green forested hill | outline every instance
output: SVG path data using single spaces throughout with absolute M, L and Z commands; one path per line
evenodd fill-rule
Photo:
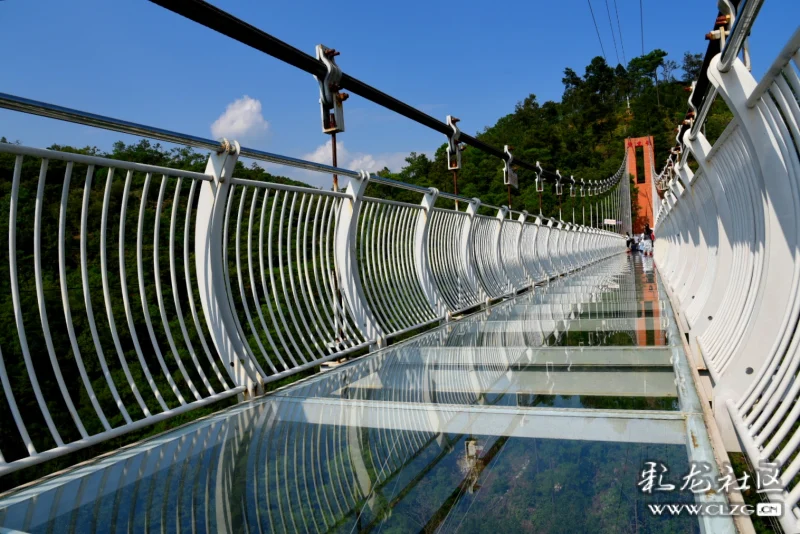
M 654 135 L 657 171 L 662 166 L 670 147 L 675 145 L 676 126 L 685 116 L 691 81 L 697 77 L 702 60 L 701 54 L 685 53 L 680 66 L 662 50 L 655 50 L 645 55 L 633 58 L 627 66 L 610 67 L 602 57 L 595 57 L 581 75 L 571 68 L 565 69 L 563 79 L 564 91 L 560 102 L 539 102 L 534 93 L 519 102 L 513 112 L 499 119 L 496 124 L 479 133 L 479 139 L 495 146 L 512 145 L 516 157 L 531 162 L 540 161 L 544 169 L 559 169 L 562 175 L 588 179 L 606 178 L 617 170 L 624 155 L 624 138 Z M 463 167 L 459 175 L 459 193 L 497 205 L 507 204 L 507 193 L 502 181 L 501 161 L 468 146 L 462 156 Z M 447 171 L 445 145 L 441 145 L 432 161 L 425 154 L 410 154 L 406 168 L 395 174 L 383 172 L 399 180 L 437 187 L 443 191 L 452 191 L 452 174 Z M 539 213 L 539 197 L 535 190 L 534 172 L 518 169 L 520 190 L 514 192 L 512 204 L 515 209 L 526 209 L 532 213 Z M 709 120 L 707 135 L 712 139 L 719 135 L 731 116 L 719 101 Z M 546 185 L 541 210 L 548 216 L 557 214 L 558 203 L 551 185 Z M 566 193 L 562 200 L 565 220 L 573 205 Z M 386 195 L 411 198 L 405 192 L 382 191 Z M 580 198 L 573 200 L 580 206 Z

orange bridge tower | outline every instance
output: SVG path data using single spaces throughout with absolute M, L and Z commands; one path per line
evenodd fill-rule
M 633 217 L 632 224 L 634 234 L 643 231 L 645 223 L 649 223 L 652 228 L 654 221 L 654 204 L 659 200 L 653 197 L 657 194 L 653 181 L 654 153 L 653 136 L 630 138 L 625 140 L 627 155 L 628 172 L 637 190 L 635 200 L 636 212 Z M 641 153 L 641 164 L 636 154 Z

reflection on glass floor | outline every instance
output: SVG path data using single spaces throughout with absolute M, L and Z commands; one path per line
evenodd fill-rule
M 698 519 L 655 517 L 647 512 L 647 503 L 680 503 L 723 498 L 689 493 L 642 493 L 637 485 L 645 461 L 657 459 L 678 475 L 688 473 L 690 461 L 709 461 L 712 457 L 699 405 L 665 297 L 658 288 L 652 268 L 644 269 L 641 259 L 622 256 L 608 260 L 490 309 L 311 378 L 261 399 L 238 406 L 0 498 L 0 528 L 30 532 L 186 531 L 199 532 L 456 532 L 700 532 Z M 731 521 L 706 519 L 705 531 L 732 532 Z

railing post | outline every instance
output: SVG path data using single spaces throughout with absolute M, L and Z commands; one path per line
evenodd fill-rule
M 569 262 L 570 272 L 577 270 L 578 266 L 575 261 L 575 248 L 576 230 L 576 226 L 572 223 L 567 222 L 566 227 L 568 231 L 566 245 L 566 253 L 567 261 Z
M 496 261 L 500 271 L 505 274 L 506 280 L 510 282 L 511 279 L 505 266 L 505 261 L 503 261 L 502 238 L 503 227 L 509 210 L 508 206 L 501 206 L 497 213 L 496 217 L 500 224 L 498 226 L 493 245 Z M 514 292 L 513 284 L 509 283 L 509 286 L 502 289 L 507 290 L 505 294 Z
M 564 271 L 564 275 L 568 273 L 572 270 L 569 264 L 569 222 L 559 221 L 558 225 L 559 233 L 558 254 L 561 258 L 561 267 Z
M 590 232 L 591 239 L 590 237 L 592 256 L 592 262 L 594 263 L 602 259 L 602 252 L 600 244 L 601 235 L 600 231 L 596 228 L 592 228 Z
M 534 285 L 534 281 L 533 278 L 526 268 L 524 259 L 522 255 L 522 240 L 525 229 L 526 220 L 529 215 L 527 211 L 523 211 L 517 219 L 520 224 L 520 230 L 517 239 L 516 251 L 519 264 L 521 267 L 529 285 Z
M 562 252 L 563 241 L 566 234 L 561 219 L 557 220 L 559 221 L 553 220 L 554 225 L 553 228 L 556 229 L 554 246 L 555 248 L 555 257 L 558 261 L 559 267 L 557 267 L 560 276 L 567 274 L 568 269 L 565 268 L 563 255 Z
M 345 192 L 347 196 L 341 203 L 336 230 L 335 243 L 335 263 L 340 287 L 344 295 L 355 323 L 367 340 L 374 341 L 378 348 L 385 346 L 385 337 L 374 314 L 369 307 L 364 292 L 358 267 L 356 243 L 359 214 L 361 209 L 364 192 L 369 180 L 369 174 L 363 171 L 361 178 L 351 178 Z
M 565 234 L 564 251 L 565 261 L 568 265 L 568 271 L 572 273 L 576 268 L 574 264 L 573 249 L 575 225 L 566 221 L 565 226 Z
M 245 385 L 251 395 L 256 393 L 255 386 L 262 383 L 262 378 L 255 367 L 236 326 L 236 320 L 226 288 L 225 278 L 227 270 L 224 261 L 223 229 L 225 222 L 225 210 L 230 188 L 230 182 L 239 154 L 239 145 L 235 142 L 229 148 L 210 155 L 204 174 L 213 176 L 213 181 L 203 182 L 200 190 L 195 227 L 195 266 L 200 298 L 206 323 L 216 349 L 230 377 L 237 386 Z
M 580 267 L 584 267 L 591 263 L 591 258 L 589 246 L 589 241 L 588 228 L 581 224 L 578 228 L 578 242 Z
M 548 229 L 547 240 L 545 246 L 545 253 L 551 269 L 551 276 L 556 277 L 560 275 L 558 268 L 555 261 L 556 256 L 553 252 L 553 242 L 556 238 L 556 232 L 554 231 L 553 218 L 545 218 L 544 221 L 546 221 L 545 225 Z
M 481 298 L 485 298 L 486 294 L 478 280 L 473 249 L 473 237 L 475 216 L 481 203 L 480 199 L 474 198 L 469 203 L 466 210 L 468 218 L 467 224 L 463 225 L 461 236 L 461 256 L 466 276 L 466 283 L 474 289 Z
M 428 251 L 430 222 L 433 208 L 439 193 L 438 189 L 432 188 L 424 196 L 421 203 L 422 208 L 419 212 L 416 224 L 414 240 L 414 261 L 416 273 L 422 290 L 432 310 L 439 316 L 445 316 L 449 313 L 436 285 L 430 266 Z
M 549 284 L 550 278 L 550 271 L 545 263 L 545 259 L 547 244 L 547 238 L 542 235 L 544 226 L 543 227 L 542 215 L 540 214 L 535 216 L 533 224 L 536 226 L 536 236 L 534 245 L 535 247 L 535 256 L 539 272 L 539 276 L 543 277 L 545 282 Z M 545 253 L 543 254 L 541 250 L 540 244 L 544 239 L 544 245 Z

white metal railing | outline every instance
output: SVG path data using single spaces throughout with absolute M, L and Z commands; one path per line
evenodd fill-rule
M 472 218 L 469 212 L 460 212 L 435 208 L 432 213 L 428 242 L 428 256 L 430 260 L 431 274 L 442 298 L 449 309 L 458 311 L 476 306 L 484 300 L 483 291 L 477 280 L 473 263 L 468 261 L 469 255 L 461 255 L 462 249 L 471 247 L 470 232 Z
M 58 456 L 244 391 L 226 372 L 205 328 L 197 298 L 197 283 L 190 257 L 197 252 L 190 237 L 197 215 L 195 200 L 199 189 L 214 178 L 205 174 L 0 143 L 0 153 L 14 158 L 10 192 L 3 200 L 8 208 L 8 254 L 3 291 L 12 294 L 14 343 L 0 347 L 0 381 L 16 435 L 14 444 L 5 433 L 0 454 L 0 474 Z M 81 383 L 66 383 L 63 370 L 67 366 L 77 370 Z M 43 422 L 48 431 L 33 437 L 28 427 Z M 47 391 L 39 382 L 41 374 L 58 387 Z M 8 458 L 14 447 L 23 457 Z M 59 418 L 51 412 L 54 405 L 59 407 Z M 38 309 L 25 308 L 35 302 Z
M 800 257 L 800 75 L 800 29 L 795 32 L 763 79 L 758 84 L 742 61 L 735 59 L 739 49 L 726 50 L 724 65 L 719 54 L 711 61 L 707 73 L 716 95 L 723 98 L 735 117 L 712 147 L 695 123 L 681 138 L 683 154 L 659 176 L 667 186 L 657 217 L 656 261 L 690 330 L 690 342 L 699 352 L 713 380 L 714 411 L 728 447 L 742 446 L 754 467 L 764 462 L 777 464 L 783 491 L 768 498 L 785 504 L 781 524 L 788 533 L 800 530 L 800 486 L 796 478 L 800 470 L 800 431 L 796 428 L 800 417 Z M 694 173 L 685 162 L 690 153 L 699 167 Z M 740 29 L 739 44 L 750 27 Z
M 1 143 L 0 156 L 15 159 L 10 191 L 0 199 L 8 209 L 8 289 L 13 299 L 14 336 L 0 347 L 0 373 L 3 395 L 11 413 L 0 450 L 0 475 L 82 448 L 169 417 L 241 393 L 256 394 L 264 384 L 387 341 L 391 337 L 428 325 L 492 299 L 512 296 L 534 284 L 622 251 L 623 241 L 617 234 L 585 227 L 527 219 L 525 213 L 512 220 L 506 207 L 495 218 L 475 214 L 480 202 L 465 203 L 466 212 L 433 208 L 437 191 L 428 191 L 418 205 L 364 197 L 364 190 L 371 177 L 362 172 L 343 193 L 239 179 L 231 175 L 238 155 L 235 142 L 230 150 L 211 155 L 204 174 Z M 81 383 L 66 383 L 63 368 L 77 369 Z
M 151 133 L 154 137 L 213 149 L 203 173 L 1 143 L 0 154 L 14 170 L 0 179 L 0 209 L 8 211 L 7 262 L 0 262 L 0 295 L 11 295 L 0 303 L 15 325 L 0 336 L 0 387 L 9 414 L 1 419 L 0 476 L 100 442 L 226 398 L 261 393 L 264 385 L 330 361 L 385 345 L 389 339 L 448 319 L 472 308 L 504 298 L 622 251 L 624 240 L 616 233 L 515 211 L 373 175 L 241 148 L 236 142 L 215 145 L 210 141 L 0 94 L 1 106 L 131 133 Z M 243 155 L 351 178 L 346 191 L 330 191 L 236 178 L 234 172 L 239 156 Z M 364 196 L 369 182 L 416 191 L 420 203 L 404 203 Z M 625 161 L 617 174 L 593 185 L 589 195 L 625 187 Z M 438 196 L 458 200 L 464 210 L 435 208 Z M 495 211 L 494 217 L 477 213 L 480 207 Z

